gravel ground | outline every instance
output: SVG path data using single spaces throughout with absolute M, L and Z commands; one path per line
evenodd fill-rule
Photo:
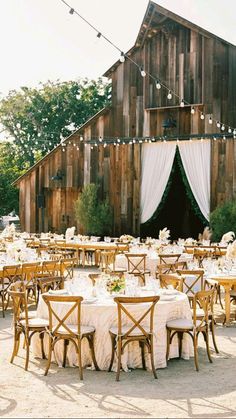
M 208 362 L 204 346 L 204 341 L 200 338 L 199 358 L 200 372 L 195 372 L 193 359 L 186 361 L 177 359 L 169 361 L 168 368 L 158 370 L 158 380 L 154 380 L 151 371 L 135 370 L 129 373 L 121 373 L 121 381 L 116 383 L 114 373 L 85 370 L 83 382 L 79 381 L 78 368 L 59 368 L 53 364 L 47 377 L 43 377 L 46 361 L 33 358 L 31 353 L 28 373 L 24 369 L 24 350 L 22 346 L 16 359 L 14 365 L 9 363 L 13 343 L 12 334 L 12 313 L 9 309 L 5 319 L 0 318 L 0 349 L 1 353 L 0 362 L 0 417 L 21 417 L 38 418 L 42 417 L 97 418 L 152 418 L 223 418 L 236 417 L 236 326 L 234 322 L 231 327 L 222 327 L 220 323 L 221 317 L 218 317 L 217 340 L 220 351 L 219 356 L 212 351 L 213 365 Z

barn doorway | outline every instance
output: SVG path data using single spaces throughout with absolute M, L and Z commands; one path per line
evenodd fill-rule
M 140 226 L 140 234 L 142 238 L 149 237 L 158 238 L 159 230 L 166 227 L 170 230 L 171 236 L 171 240 L 176 240 L 179 238 L 186 238 L 191 237 L 198 240 L 198 235 L 203 232 L 204 228 L 207 224 L 196 212 L 197 205 L 193 197 L 188 196 L 186 185 L 184 183 L 180 157 L 177 151 L 174 161 L 169 181 L 161 203 L 160 205 L 150 220 Z

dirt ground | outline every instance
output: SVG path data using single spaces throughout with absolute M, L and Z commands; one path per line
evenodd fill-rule
M 223 327 L 220 323 L 220 316 L 216 334 L 220 352 L 218 356 L 212 349 L 213 365 L 208 362 L 204 345 L 204 341 L 200 338 L 199 358 L 200 372 L 195 372 L 193 359 L 186 361 L 177 359 L 169 361 L 168 368 L 158 370 L 158 380 L 154 380 L 151 371 L 134 370 L 129 373 L 121 373 L 121 381 L 117 383 L 115 379 L 115 373 L 85 370 L 83 382 L 79 381 L 78 368 L 59 368 L 54 363 L 47 377 L 44 376 L 46 361 L 34 358 L 32 352 L 30 360 L 28 373 L 24 369 L 24 350 L 22 346 L 13 365 L 9 361 L 13 344 L 12 333 L 12 314 L 9 310 L 5 319 L 0 318 L 0 417 L 27 418 L 53 417 L 66 418 L 140 418 L 223 418 L 236 417 L 236 322 L 230 327 Z

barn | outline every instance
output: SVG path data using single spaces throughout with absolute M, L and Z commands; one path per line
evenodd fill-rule
M 236 47 L 155 3 L 150 0 L 134 46 L 125 55 L 127 59 L 115 63 L 103 74 L 112 81 L 112 103 L 110 107 L 103 109 L 91 118 L 78 130 L 15 181 L 20 193 L 20 217 L 22 230 L 30 232 L 64 232 L 66 228 L 76 224 L 74 216 L 74 202 L 85 184 L 100 182 L 102 199 L 107 196 L 113 209 L 114 219 L 113 235 L 128 233 L 138 236 L 156 236 L 160 228 L 167 226 L 172 231 L 172 238 L 195 236 L 208 224 L 210 211 L 220 204 L 236 196 L 236 141 L 233 134 L 236 126 Z

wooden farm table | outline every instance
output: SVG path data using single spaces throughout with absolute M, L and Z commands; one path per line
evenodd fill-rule
M 232 274 L 217 274 L 210 276 L 210 279 L 217 281 L 219 285 L 223 286 L 225 290 L 225 312 L 226 320 L 225 322 L 226 326 L 230 326 L 230 291 L 234 285 L 235 287 L 236 285 L 236 273 Z

